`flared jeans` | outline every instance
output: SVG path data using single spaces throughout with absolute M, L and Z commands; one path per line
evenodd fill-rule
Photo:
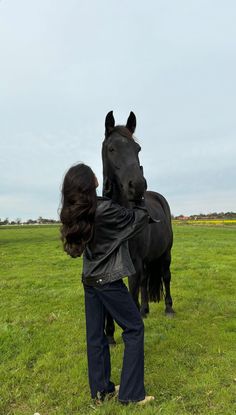
M 105 318 L 107 310 L 123 331 L 122 335 L 125 347 L 124 352 L 118 399 L 122 402 L 126 403 L 139 401 L 145 399 L 144 376 L 144 325 L 139 312 L 127 288 L 122 279 L 113 282 L 97 286 L 89 286 L 84 284 L 85 298 L 86 327 L 87 345 L 88 369 L 89 381 L 92 398 L 97 398 L 105 394 L 111 393 L 115 390 L 114 383 L 110 380 L 111 374 L 110 353 L 107 339 L 105 333 Z

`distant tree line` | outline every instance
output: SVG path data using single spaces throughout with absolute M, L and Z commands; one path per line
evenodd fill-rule
M 216 212 L 212 212 L 214 213 L 202 214 L 203 213 L 187 216 L 184 215 L 172 216 L 173 219 L 184 220 L 203 220 L 218 219 L 229 220 L 236 219 L 236 213 L 234 212 L 222 212 L 218 213 Z
M 50 219 L 39 216 L 38 219 L 34 220 L 35 219 L 29 219 L 25 221 L 21 220 L 21 218 L 18 218 L 14 220 L 10 220 L 7 218 L 3 219 L 5 220 L 0 219 L 0 226 L 3 225 L 29 225 L 48 224 L 56 224 L 61 222 L 58 220 Z
M 214 213 L 202 214 L 203 213 L 188 216 L 182 215 L 180 215 L 176 216 L 172 215 L 172 219 L 183 220 L 197 220 L 218 219 L 229 220 L 236 219 L 236 213 L 234 212 L 222 212 L 218 213 L 216 212 L 212 212 Z M 50 224 L 59 224 L 60 222 L 59 220 L 44 218 L 40 215 L 37 220 L 32 219 L 29 219 L 25 221 L 22 221 L 21 218 L 17 218 L 14 220 L 9 220 L 9 218 L 1 219 L 0 217 L 0 226 L 3 225 L 29 225 Z

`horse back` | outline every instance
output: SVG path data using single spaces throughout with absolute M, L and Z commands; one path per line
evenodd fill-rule
M 145 200 L 148 210 L 150 214 L 153 219 L 164 219 L 164 218 L 169 222 L 167 223 L 171 224 L 171 214 L 169 205 L 167 201 L 164 197 L 164 196 L 156 192 L 152 191 L 147 191 L 145 194 Z M 159 217 L 156 216 L 159 215 Z

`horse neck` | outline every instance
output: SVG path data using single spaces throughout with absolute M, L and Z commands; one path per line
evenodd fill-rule
M 122 193 L 114 180 L 113 182 L 112 179 L 108 179 L 111 181 L 111 188 L 108 192 L 103 188 L 103 196 L 106 196 L 113 200 L 115 202 L 125 207 L 131 207 L 130 203 L 122 194 Z M 103 169 L 103 185 L 106 179 L 108 175 L 109 178 L 109 175 L 107 169 Z
M 111 199 L 115 202 L 122 206 L 127 207 L 131 207 L 130 202 L 125 198 L 123 196 L 118 187 L 114 184 L 113 183 Z

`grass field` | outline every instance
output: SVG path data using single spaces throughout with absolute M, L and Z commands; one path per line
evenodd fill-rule
M 174 224 L 175 238 L 172 267 L 172 293 L 176 315 L 174 319 L 168 319 L 163 315 L 164 304 L 151 304 L 150 315 L 145 321 L 145 381 L 147 392 L 154 395 L 156 400 L 143 409 L 134 404 L 124 406 L 112 400 L 96 408 L 90 398 L 87 377 L 87 370 L 83 292 L 80 280 L 81 260 L 72 260 L 62 252 L 57 226 L 0 227 L 0 415 L 30 415 L 38 412 L 42 415 L 68 415 L 101 414 L 113 415 L 138 414 L 186 415 L 190 414 L 233 415 L 236 411 L 236 307 L 235 298 L 236 226 L 201 226 Z M 116 332 L 117 346 L 111 350 L 112 364 L 112 378 L 117 385 L 120 376 L 123 348 L 120 328 Z

